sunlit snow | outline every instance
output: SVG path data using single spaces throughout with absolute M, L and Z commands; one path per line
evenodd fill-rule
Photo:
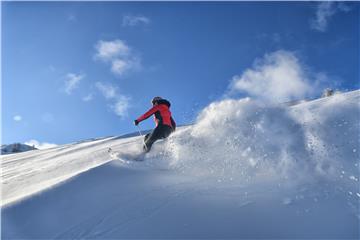
M 323 238 L 359 238 L 360 215 L 359 210 L 360 197 L 359 182 L 360 90 L 293 105 L 270 105 L 250 99 L 229 99 L 212 103 L 200 113 L 194 125 L 181 127 L 168 139 L 155 143 L 152 151 L 145 156 L 144 161 L 134 161 L 120 157 L 141 151 L 142 140 L 139 136 L 113 137 L 88 140 L 47 149 L 2 156 L 2 239 L 75 238 L 100 239 L 141 238 L 268 238 Z

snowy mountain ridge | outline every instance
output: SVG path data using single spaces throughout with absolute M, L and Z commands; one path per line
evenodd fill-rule
M 3 155 L 7 154 L 23 152 L 32 150 L 36 150 L 38 149 L 33 146 L 30 146 L 26 144 L 16 143 L 12 143 L 14 144 L 7 144 L 1 145 L 1 155 Z

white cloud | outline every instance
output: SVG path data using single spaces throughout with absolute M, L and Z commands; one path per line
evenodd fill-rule
M 96 50 L 95 59 L 99 59 L 105 62 L 110 62 L 111 67 L 111 71 L 115 74 L 119 76 L 123 75 L 127 72 L 132 70 L 136 70 L 140 69 L 141 64 L 141 60 L 127 44 L 121 40 L 117 39 L 112 41 L 105 41 L 101 40 L 96 44 L 95 48 Z
M 65 92 L 70 95 L 78 86 L 80 82 L 80 81 L 86 76 L 82 74 L 78 75 L 73 73 L 69 73 L 66 75 L 65 84 Z
M 114 86 L 113 85 L 100 82 L 97 82 L 95 85 L 97 89 L 101 92 L 106 99 L 111 99 L 116 97 L 117 95 L 117 88 Z
M 93 99 L 93 95 L 91 93 L 87 95 L 82 98 L 82 99 L 84 102 L 88 102 L 92 100 Z
M 310 24 L 312 29 L 322 32 L 326 31 L 328 26 L 328 22 L 332 16 L 336 14 L 339 11 L 348 12 L 352 9 L 350 7 L 343 3 L 332 2 L 330 1 L 325 1 L 327 2 L 322 2 L 318 4 L 315 18 L 310 20 Z
M 230 85 L 230 94 L 238 92 L 245 92 L 252 96 L 263 100 L 275 102 L 282 102 L 304 97 L 305 96 L 313 92 L 313 88 L 310 83 L 307 74 L 294 53 L 288 51 L 280 50 L 267 55 L 262 59 L 257 59 L 254 64 L 252 69 L 245 70 L 241 76 L 234 76 Z
M 124 74 L 126 74 L 124 73 L 131 70 L 133 71 L 141 69 L 141 63 L 139 58 L 134 56 L 130 59 L 116 59 L 113 61 L 112 62 L 111 71 L 115 74 L 120 76 Z
M 22 116 L 18 115 L 15 115 L 13 118 L 13 120 L 18 122 L 22 120 Z
M 118 93 L 118 88 L 108 83 L 97 82 L 95 85 L 97 89 L 101 92 L 104 97 L 112 102 L 110 105 L 111 110 L 117 115 L 121 117 L 126 117 L 128 114 L 128 110 L 130 107 L 130 97 L 123 95 Z
M 30 140 L 24 143 L 25 144 L 31 146 L 33 146 L 38 149 L 46 149 L 50 148 L 55 147 L 58 145 L 53 143 L 42 142 L 42 143 L 36 140 L 32 140 L 34 139 Z
M 116 74 L 121 75 L 129 68 L 131 67 L 131 64 L 128 62 L 124 60 L 120 59 L 115 59 L 112 63 L 111 71 Z
M 120 57 L 124 57 L 129 55 L 130 53 L 130 47 L 126 45 L 127 44 L 123 41 L 118 39 L 117 40 L 111 41 L 105 41 L 101 40 L 97 43 L 95 47 L 97 51 L 96 56 L 98 58 L 105 61 L 112 61 L 117 58 Z
M 140 15 L 125 15 L 123 18 L 122 26 L 136 26 L 142 24 L 146 25 L 150 23 L 150 19 L 144 16 Z
M 117 99 L 115 103 L 112 107 L 112 108 L 116 115 L 120 116 L 121 117 L 126 117 L 128 114 L 128 110 L 130 106 L 130 98 L 126 96 L 120 95 Z

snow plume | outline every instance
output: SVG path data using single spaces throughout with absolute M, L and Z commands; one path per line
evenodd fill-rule
M 241 76 L 235 77 L 230 87 L 231 91 L 245 91 L 254 98 L 232 99 L 226 99 L 211 103 L 200 112 L 194 125 L 177 131 L 169 138 L 164 156 L 171 163 L 171 167 L 183 172 L 196 175 L 213 176 L 220 180 L 233 180 L 240 177 L 241 182 L 264 181 L 271 179 L 285 179 L 287 183 L 301 183 L 318 179 L 336 179 L 342 175 L 341 171 L 349 172 L 357 162 L 359 127 L 358 123 L 360 112 L 359 100 L 360 96 L 360 91 L 333 96 L 329 99 L 323 99 L 290 107 L 279 103 L 303 97 L 311 94 L 320 87 L 319 79 L 327 81 L 326 75 L 310 73 L 307 67 L 300 63 L 294 53 L 286 51 L 278 51 L 267 55 L 262 59 L 256 61 L 253 68 L 245 71 Z M 309 78 L 314 79 L 311 85 Z
M 311 156 L 311 158 L 316 160 L 316 169 L 318 173 L 323 174 L 342 175 L 344 171 L 352 175 L 359 175 L 358 169 L 354 168 L 359 163 L 360 157 L 359 153 L 360 144 L 359 140 L 360 132 L 359 120 L 360 112 L 360 90 L 344 94 L 336 94 L 323 100 L 319 103 L 315 102 L 311 103 L 305 108 L 300 105 L 292 108 L 291 114 L 302 126 L 305 137 L 307 149 Z
M 246 181 L 257 175 L 278 176 L 286 178 L 290 175 L 302 176 L 298 169 L 304 170 L 307 166 L 304 161 L 308 159 L 303 133 L 299 124 L 291 118 L 285 108 L 277 107 L 268 107 L 256 101 L 247 98 L 238 100 L 226 100 L 212 103 L 201 112 L 194 126 L 185 130 L 187 133 L 177 133 L 172 136 L 173 145 L 171 142 L 173 161 L 175 167 L 184 171 L 194 171 L 198 174 L 213 175 L 222 178 L 232 178 L 242 176 Z M 300 166 L 295 172 L 294 165 L 298 162 Z M 187 157 L 191 152 L 192 158 L 187 161 Z
M 283 50 L 279 50 L 270 54 L 266 54 L 263 59 L 257 59 L 254 64 L 252 69 L 248 69 L 240 76 L 234 76 L 229 88 L 229 95 L 239 92 L 246 92 L 251 96 L 262 100 L 274 102 L 283 102 L 302 98 L 312 93 L 319 83 L 317 79 L 311 84 L 308 76 L 309 74 L 304 70 L 305 68 L 293 52 Z
M 360 93 L 356 91 L 354 101 L 347 101 L 340 96 L 335 96 L 329 101 L 320 100 L 316 103 L 310 103 L 293 107 L 271 106 L 247 98 L 238 100 L 229 99 L 212 103 L 199 114 L 195 125 L 178 131 L 172 135 L 167 143 L 168 155 L 172 167 L 182 172 L 191 174 L 216 177 L 220 181 L 241 179 L 241 182 L 266 181 L 270 179 L 283 179 L 287 183 L 298 183 L 310 181 L 314 179 L 337 179 L 341 176 L 343 171 L 357 176 L 354 165 L 358 163 L 359 144 L 357 139 L 360 133 L 358 123 L 360 112 Z

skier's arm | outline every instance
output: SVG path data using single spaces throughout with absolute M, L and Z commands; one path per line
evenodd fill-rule
M 148 118 L 152 115 L 157 111 L 158 111 L 158 107 L 157 105 L 153 107 L 144 114 L 140 116 L 137 120 L 139 122 L 140 122 Z

